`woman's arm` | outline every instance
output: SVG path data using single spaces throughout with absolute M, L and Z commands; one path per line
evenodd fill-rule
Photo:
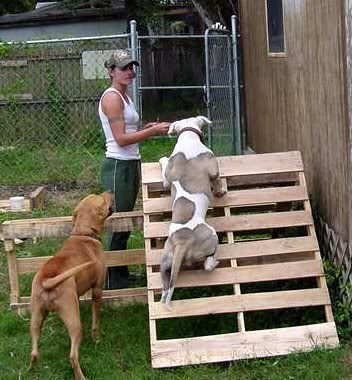
M 150 137 L 158 135 L 167 134 L 169 127 L 169 123 L 154 123 L 148 128 L 144 129 L 131 133 L 126 133 L 125 129 L 124 110 L 124 105 L 120 95 L 113 93 L 109 93 L 105 95 L 102 101 L 102 106 L 103 112 L 107 115 L 112 132 L 115 139 L 117 143 L 121 147 L 140 142 Z

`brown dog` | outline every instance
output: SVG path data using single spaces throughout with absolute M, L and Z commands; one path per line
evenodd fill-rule
M 31 365 L 38 359 L 38 341 L 42 324 L 49 311 L 56 311 L 66 326 L 71 340 L 71 348 L 70 355 L 71 365 L 76 379 L 85 379 L 80 367 L 78 353 L 80 343 L 82 337 L 79 307 L 79 297 L 92 288 L 92 334 L 94 339 L 99 336 L 99 318 L 102 295 L 102 289 L 105 277 L 105 266 L 103 262 L 101 236 L 106 218 L 112 214 L 112 206 L 113 198 L 111 193 L 105 192 L 100 195 L 89 195 L 80 202 L 73 214 L 73 227 L 71 235 L 57 254 L 43 265 L 33 279 L 30 302 L 31 310 L 31 320 L 30 329 L 32 341 Z

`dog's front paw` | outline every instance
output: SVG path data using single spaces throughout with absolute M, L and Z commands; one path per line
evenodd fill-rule
M 168 160 L 168 159 L 165 155 L 163 158 L 162 156 L 159 160 L 159 164 L 162 166 L 167 164 Z

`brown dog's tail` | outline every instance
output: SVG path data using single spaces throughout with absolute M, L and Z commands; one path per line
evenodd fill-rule
M 71 268 L 64 272 L 52 278 L 45 279 L 42 283 L 43 288 L 46 290 L 50 290 L 52 289 L 67 279 L 73 276 L 81 271 L 86 268 L 94 264 L 94 261 L 91 261 L 84 263 L 72 268 Z

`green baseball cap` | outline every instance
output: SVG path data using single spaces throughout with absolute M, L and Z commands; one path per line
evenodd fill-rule
M 111 55 L 107 61 L 105 61 L 104 66 L 107 68 L 115 67 L 122 68 L 132 63 L 138 66 L 139 66 L 139 62 L 133 59 L 131 54 L 128 50 L 117 50 L 113 53 Z

